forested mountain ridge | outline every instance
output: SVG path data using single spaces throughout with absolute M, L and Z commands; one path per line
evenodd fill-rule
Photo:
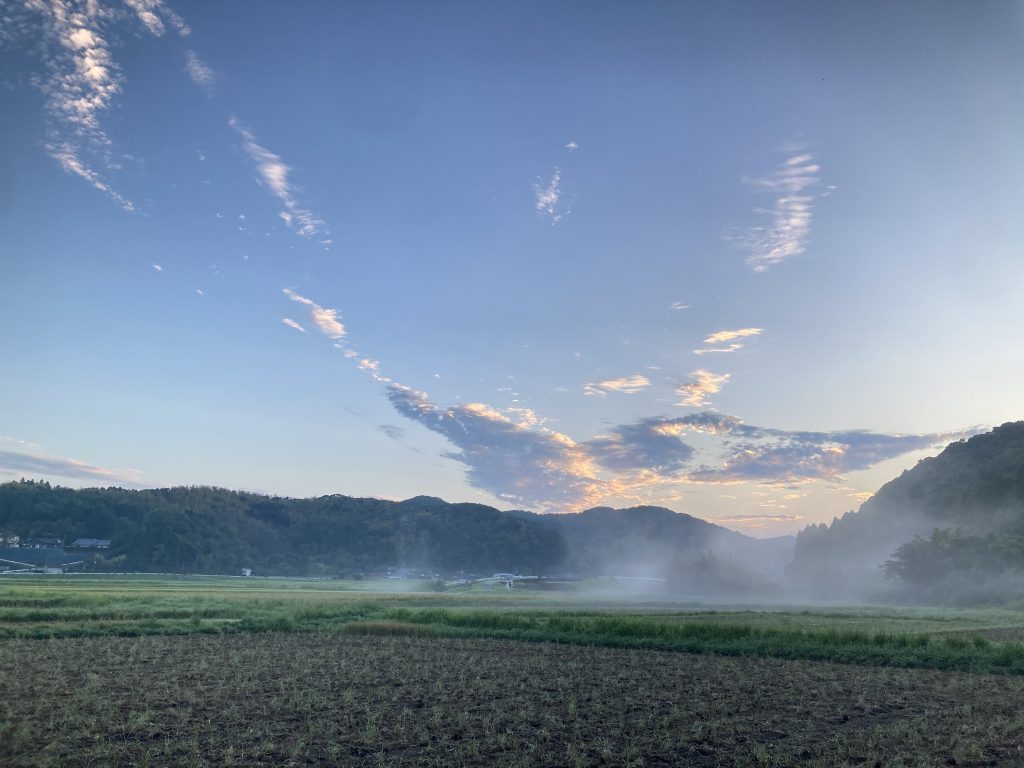
M 217 573 L 235 573 L 241 568 L 253 568 L 264 574 L 287 575 L 355 574 L 395 565 L 436 569 L 441 572 L 510 570 L 535 571 L 561 561 L 565 546 L 557 533 L 479 504 L 418 505 L 414 499 L 404 503 L 336 495 L 307 499 L 282 498 L 201 486 L 132 491 L 116 488 L 73 490 L 30 481 L 0 484 L 0 531 L 29 536 L 59 536 L 70 542 L 77 537 L 109 538 L 112 546 L 103 555 L 123 570 Z
M 503 512 L 481 504 L 453 503 L 422 495 L 400 502 L 335 495 L 304 499 L 283 498 L 206 487 L 130 490 L 115 488 L 77 490 L 24 481 L 0 485 L 0 535 L 15 533 L 25 537 L 57 536 L 69 542 L 79 537 L 111 539 L 111 546 L 101 554 L 118 570 L 227 573 L 250 567 L 265 575 L 343 575 L 378 571 L 393 565 L 446 573 L 490 574 L 496 571 L 549 574 L 568 570 L 586 575 L 614 572 L 659 575 L 673 558 L 695 558 L 707 552 L 728 555 L 738 546 L 750 563 L 750 554 L 764 552 L 767 559 L 778 557 L 779 542 L 765 544 L 691 516 L 656 507 L 617 510 L 598 508 L 577 514 L 539 515 L 527 512 Z M 780 543 L 788 558 L 791 544 Z

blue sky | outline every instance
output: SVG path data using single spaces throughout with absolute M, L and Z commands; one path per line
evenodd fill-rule
M 597 505 L 660 504 L 761 536 L 787 533 L 855 507 L 883 482 L 959 436 L 1024 415 L 1024 257 L 1024 149 L 1024 10 L 1016 3 L 371 3 L 165 3 L 160 0 L 0 1 L 0 360 L 0 477 L 42 477 L 72 485 L 210 484 L 290 495 L 333 493 L 401 498 L 421 493 L 557 513 Z

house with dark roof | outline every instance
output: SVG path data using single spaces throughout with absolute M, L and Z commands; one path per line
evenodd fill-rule
M 105 549 L 109 548 L 111 541 L 106 539 L 86 538 L 77 538 L 70 546 L 75 548 L 98 549 Z

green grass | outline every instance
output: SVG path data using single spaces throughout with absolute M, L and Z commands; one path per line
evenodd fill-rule
M 721 607 L 669 603 L 661 599 L 625 601 L 576 593 L 430 593 L 396 589 L 395 583 L 113 576 L 9 576 L 0 578 L 0 639 L 282 632 L 302 632 L 490 638 L 630 648 L 646 648 L 722 655 L 839 661 L 863 665 L 1024 674 L 1024 644 L 1013 640 L 990 640 L 985 631 L 1024 628 L 1024 612 L 993 610 L 962 611 L 858 607 L 830 608 L 733 606 Z
M 726 655 L 821 660 L 876 666 L 943 669 L 973 672 L 1024 674 L 1024 643 L 1012 642 L 995 643 L 979 635 L 874 632 L 843 629 L 810 629 L 699 621 L 669 621 L 628 615 L 500 612 L 397 608 L 389 610 L 384 617 L 398 626 L 421 625 L 433 627 L 440 635 L 456 637 L 481 637 L 619 647 L 646 648 Z

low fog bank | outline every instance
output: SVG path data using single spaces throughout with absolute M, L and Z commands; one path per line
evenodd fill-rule
M 621 509 L 599 507 L 572 514 L 542 515 L 420 496 L 400 502 L 333 495 L 303 500 L 202 487 L 131 490 L 115 488 L 77 490 L 28 481 L 0 484 L 0 546 L 22 539 L 1 557 L 24 564 L 31 559 L 29 541 L 45 542 L 38 551 L 47 567 L 79 560 L 78 568 L 90 571 L 183 573 L 343 578 L 414 578 L 438 588 L 501 582 L 496 575 L 546 589 L 602 591 L 629 598 L 757 604 L 826 604 L 1024 605 L 1024 421 L 954 444 L 883 486 L 873 498 L 827 525 L 810 525 L 795 537 L 757 540 L 684 513 L 650 505 Z M 105 540 L 102 552 L 73 542 Z

